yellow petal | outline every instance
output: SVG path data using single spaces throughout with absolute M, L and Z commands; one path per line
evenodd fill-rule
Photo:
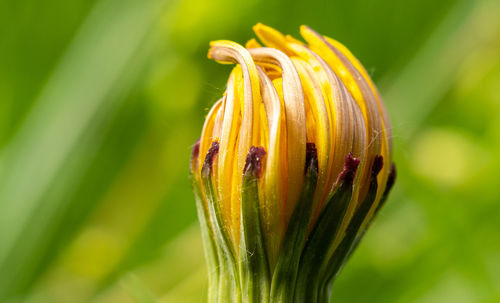
M 287 135 L 282 133 L 282 123 L 285 113 L 279 95 L 270 79 L 262 68 L 258 67 L 259 75 L 261 83 L 262 98 L 263 98 L 269 130 L 269 142 L 267 152 L 266 165 L 262 179 L 264 184 L 262 192 L 263 196 L 261 200 L 262 206 L 262 221 L 270 265 L 272 269 L 276 263 L 281 242 L 284 232 L 284 213 L 280 211 L 283 205 L 285 197 L 283 190 L 284 186 L 284 180 L 282 177 L 282 166 L 280 157 L 286 149 L 285 142 L 282 137 Z
M 330 118 L 329 109 L 327 105 L 327 93 L 322 89 L 322 85 L 318 80 L 312 67 L 304 60 L 296 57 L 295 57 L 292 60 L 300 76 L 305 96 L 306 106 L 306 124 L 311 126 L 312 131 L 308 131 L 308 136 L 307 141 L 315 143 L 317 149 L 318 159 L 318 173 L 317 190 L 315 196 L 313 208 L 315 209 L 327 190 L 326 186 L 329 170 L 331 166 L 333 153 L 331 136 L 332 134 L 331 130 L 333 123 Z
M 255 38 L 251 38 L 253 39 L 248 40 L 246 44 L 245 43 L 245 48 L 249 49 L 251 48 L 255 48 L 262 47 L 262 46 Z
M 367 145 L 368 151 L 364 160 L 362 159 L 361 167 L 357 169 L 362 173 L 362 178 L 360 192 L 360 199 L 363 199 L 369 187 L 369 182 L 371 166 L 371 162 L 375 156 L 381 154 L 382 150 L 383 132 L 378 106 L 374 96 L 368 84 L 361 74 L 347 58 L 334 48 L 321 36 L 306 26 L 301 26 L 300 31 L 303 37 L 308 43 L 311 49 L 324 59 L 345 85 L 360 108 L 365 120 L 367 133 Z
M 219 173 L 217 177 L 218 191 L 221 203 L 222 216 L 225 227 L 227 230 L 230 228 L 231 200 L 233 185 L 233 161 L 235 161 L 235 150 L 237 142 L 238 132 L 241 124 L 239 98 L 235 96 L 235 80 L 236 74 L 242 77 L 241 67 L 237 66 L 230 75 L 227 86 L 227 90 L 224 105 L 224 118 L 221 130 L 220 139 L 220 144 L 218 158 L 218 171 Z
M 389 160 L 391 159 L 392 139 L 392 132 L 388 115 L 379 93 L 372 80 L 366 70 L 355 56 L 341 43 L 329 37 L 324 37 L 326 41 L 330 44 L 332 48 L 338 51 L 349 60 L 354 67 L 359 71 L 370 88 L 375 98 L 382 119 L 381 123 L 382 135 L 382 147 L 381 154 L 386 162 L 378 178 L 378 183 L 382 185 L 386 183 L 390 168 Z M 377 195 L 377 201 L 379 200 L 381 195 L 385 189 L 385 186 L 380 186 Z M 377 203 L 375 203 L 373 209 L 375 209 Z M 368 217 L 372 217 L 370 213 Z
M 255 61 L 259 63 L 269 63 L 279 65 L 282 70 L 283 95 L 285 110 L 286 123 L 287 153 L 282 157 L 286 157 L 288 163 L 287 188 L 285 211 L 285 217 L 287 223 L 294 209 L 303 184 L 306 146 L 306 122 L 304 100 L 303 92 L 299 76 L 290 58 L 285 54 L 279 50 L 268 48 L 257 48 L 249 50 Z
M 261 132 L 259 128 L 260 123 L 260 107 L 261 99 L 258 73 L 254 62 L 248 51 L 243 47 L 235 42 L 223 40 L 211 42 L 208 57 L 216 60 L 222 62 L 238 63 L 240 65 L 243 77 L 243 91 L 235 95 L 243 95 L 243 100 L 242 119 L 238 139 L 238 147 L 237 151 L 238 159 L 237 173 L 241 175 L 233 186 L 235 190 L 241 187 L 242 178 L 241 177 L 248 152 L 251 146 L 259 146 Z M 239 226 L 240 220 L 239 215 L 240 195 L 231 200 L 231 230 L 233 233 L 234 245 L 238 245 L 239 239 Z
M 265 46 L 273 48 L 280 50 L 290 56 L 290 54 L 287 48 L 287 44 L 286 37 L 281 33 L 275 29 L 271 27 L 265 25 L 261 23 L 258 23 L 252 28 L 259 39 Z

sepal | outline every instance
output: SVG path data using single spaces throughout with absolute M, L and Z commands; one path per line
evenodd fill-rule
M 338 185 L 334 193 L 315 223 L 308 238 L 301 258 L 299 267 L 300 275 L 298 276 L 295 295 L 295 302 L 318 302 L 318 290 L 321 281 L 319 275 L 324 264 L 327 255 L 336 237 L 341 224 L 352 196 L 353 190 L 353 182 L 360 159 L 354 158 L 352 154 L 348 154 L 345 161 L 344 169 L 340 174 L 337 181 Z
M 214 242 L 217 248 L 217 255 L 219 267 L 219 272 L 217 298 L 217 302 L 241 302 L 241 297 L 240 282 L 236 260 L 230 242 L 229 237 L 223 226 L 221 211 L 216 196 L 216 192 L 214 187 L 212 175 L 213 167 L 213 161 L 218 153 L 219 147 L 218 142 L 213 142 L 207 154 L 201 173 L 201 179 L 207 203 L 210 222 L 213 230 Z
M 269 301 L 270 278 L 268 260 L 266 254 L 261 225 L 260 205 L 258 189 L 258 181 L 261 171 L 262 159 L 266 153 L 262 147 L 254 147 L 252 146 L 247 156 L 243 177 L 241 199 L 241 218 L 239 255 L 240 259 L 239 264 L 243 302 L 253 302 L 264 303 Z
M 363 230 L 360 229 L 374 203 L 375 203 L 378 186 L 377 177 L 383 166 L 383 159 L 381 155 L 376 155 L 373 161 L 369 188 L 366 196 L 357 209 L 347 227 L 344 237 L 337 248 L 336 248 L 332 257 L 327 264 L 325 272 L 321 277 L 322 284 L 319 291 L 319 296 L 326 302 L 330 294 L 332 284 L 342 267 L 347 261 L 352 253 L 356 248 L 364 234 L 366 228 Z
M 312 212 L 313 198 L 316 187 L 318 176 L 318 160 L 316 146 L 312 143 L 307 143 L 306 148 L 305 183 L 296 207 L 291 217 L 290 222 L 286 231 L 281 250 L 273 276 L 271 290 L 271 302 L 292 302 L 295 288 L 301 254 L 305 243 L 309 224 L 309 220 Z
M 217 249 L 214 242 L 214 234 L 211 226 L 209 223 L 209 214 L 201 192 L 201 186 L 194 174 L 197 169 L 196 165 L 199 154 L 199 140 L 193 145 L 191 160 L 191 172 L 190 177 L 191 179 L 195 197 L 197 213 L 199 220 L 203 244 L 208 270 L 208 285 L 207 298 L 209 302 L 216 302 L 216 297 L 218 292 L 217 287 L 219 283 L 219 265 L 217 253 Z

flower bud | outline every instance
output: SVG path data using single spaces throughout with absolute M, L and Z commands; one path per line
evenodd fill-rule
M 345 46 L 330 38 L 322 36 L 305 26 L 299 28 L 305 43 L 258 23 L 253 29 L 263 45 L 253 39 L 244 47 L 234 42 L 224 40 L 211 42 L 208 57 L 222 63 L 236 64 L 228 79 L 226 90 L 207 115 L 200 139 L 193 149 L 191 169 L 209 269 L 209 301 L 229 302 L 242 300 L 246 302 L 325 302 L 331 283 L 359 241 L 385 199 L 394 181 L 395 171 L 391 161 L 391 138 L 389 121 L 379 93 L 364 68 Z

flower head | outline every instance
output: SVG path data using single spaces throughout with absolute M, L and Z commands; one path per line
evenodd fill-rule
M 386 184 L 392 185 L 393 179 L 388 181 L 391 174 L 391 138 L 389 121 L 379 93 L 363 66 L 341 43 L 318 34 L 306 26 L 299 28 L 305 43 L 285 35 L 265 25 L 257 24 L 253 29 L 263 45 L 252 38 L 244 47 L 234 42 L 224 40 L 211 42 L 208 57 L 222 63 L 235 64 L 227 83 L 226 91 L 208 113 L 199 143 L 195 146 L 191 168 L 199 202 L 199 212 L 208 240 L 213 260 L 221 269 L 223 262 L 232 272 L 234 287 L 248 294 L 258 283 L 260 292 L 267 287 L 272 297 L 284 299 L 293 288 L 292 297 L 309 296 L 312 290 L 318 298 L 323 292 L 322 287 L 330 282 L 357 243 L 387 194 Z M 310 281 L 301 282 L 300 267 L 307 271 L 316 270 L 318 278 L 313 287 L 309 287 Z M 220 274 L 217 279 L 220 288 L 223 279 Z M 291 276 L 294 283 L 286 282 Z M 300 290 L 299 283 L 306 289 Z

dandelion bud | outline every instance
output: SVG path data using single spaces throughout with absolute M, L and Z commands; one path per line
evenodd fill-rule
M 207 115 L 200 139 L 193 149 L 191 170 L 209 270 L 208 302 L 327 302 L 331 285 L 386 198 L 390 187 L 394 183 L 395 171 L 391 161 L 391 138 L 389 121 L 379 93 L 364 68 L 345 46 L 330 38 L 322 36 L 305 26 L 299 28 L 305 43 L 258 23 L 253 29 L 262 44 L 253 39 L 244 46 L 230 41 L 211 41 L 208 57 L 221 63 L 235 64 L 228 80 L 226 90 Z

